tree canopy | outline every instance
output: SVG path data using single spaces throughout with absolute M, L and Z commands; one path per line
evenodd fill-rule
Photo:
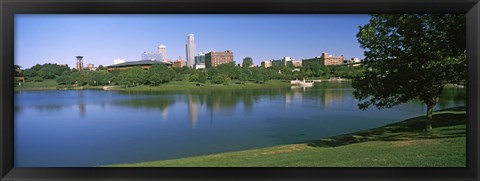
M 355 79 L 352 85 L 355 89 L 354 96 L 362 102 L 358 105 L 362 109 L 366 109 L 372 105 L 380 109 L 392 107 L 413 99 L 420 99 L 427 107 L 426 130 L 431 130 L 432 109 L 437 103 L 445 85 L 449 83 L 457 83 L 466 77 L 466 23 L 464 14 L 384 14 L 372 16 L 368 24 L 360 27 L 357 37 L 361 47 L 365 49 L 365 55 L 364 64 L 368 69 L 362 77 Z
M 253 66 L 253 59 L 250 57 L 245 57 L 243 60 L 242 67 L 245 68 L 249 68 L 252 64 Z
M 28 69 L 24 70 L 24 75 L 28 78 L 39 77 L 43 79 L 54 79 L 58 76 L 62 75 L 62 73 L 66 72 L 70 72 L 70 68 L 66 66 L 59 65 L 55 64 L 47 63 L 42 65 L 38 64 L 37 64 Z

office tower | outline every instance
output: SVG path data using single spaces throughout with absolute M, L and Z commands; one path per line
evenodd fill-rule
M 161 56 L 162 60 L 160 60 L 165 62 L 166 60 L 166 46 L 164 45 L 160 45 L 158 48 L 158 53 L 161 53 Z
M 76 56 L 77 61 L 76 64 L 76 69 L 79 71 L 83 71 L 84 67 L 83 69 L 83 56 Z
M 189 68 L 193 68 L 193 67 L 195 63 L 195 47 L 194 36 L 193 34 L 189 34 L 187 38 L 186 51 L 186 64 Z
M 195 57 L 195 69 L 204 69 L 205 67 L 205 53 L 200 53 L 196 56 Z

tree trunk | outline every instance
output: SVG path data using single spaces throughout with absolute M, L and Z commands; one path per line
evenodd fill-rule
M 425 131 L 430 132 L 428 131 L 432 131 L 432 123 L 433 109 L 433 105 L 427 105 L 427 115 L 426 113 L 427 119 L 425 121 L 426 125 L 425 123 Z

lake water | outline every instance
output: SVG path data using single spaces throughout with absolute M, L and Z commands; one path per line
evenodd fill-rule
M 325 83 L 316 83 L 313 88 L 236 90 L 159 92 L 128 92 L 83 90 L 61 91 L 31 91 L 15 92 L 15 131 L 14 135 L 15 167 L 79 167 L 161 160 L 264 147 L 294 143 L 352 132 L 380 126 L 425 114 L 426 108 L 417 100 L 390 109 L 378 110 L 373 107 L 364 111 L 358 109 L 350 83 Z M 450 88 L 445 90 L 435 110 L 465 105 L 466 89 Z

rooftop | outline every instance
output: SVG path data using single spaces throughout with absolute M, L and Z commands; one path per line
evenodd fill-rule
M 146 60 L 141 60 L 139 61 L 129 61 L 122 63 L 111 65 L 107 66 L 107 68 L 116 68 L 120 67 L 137 66 L 149 66 L 158 64 L 161 65 L 171 65 L 171 63 L 167 62 L 158 61 Z

